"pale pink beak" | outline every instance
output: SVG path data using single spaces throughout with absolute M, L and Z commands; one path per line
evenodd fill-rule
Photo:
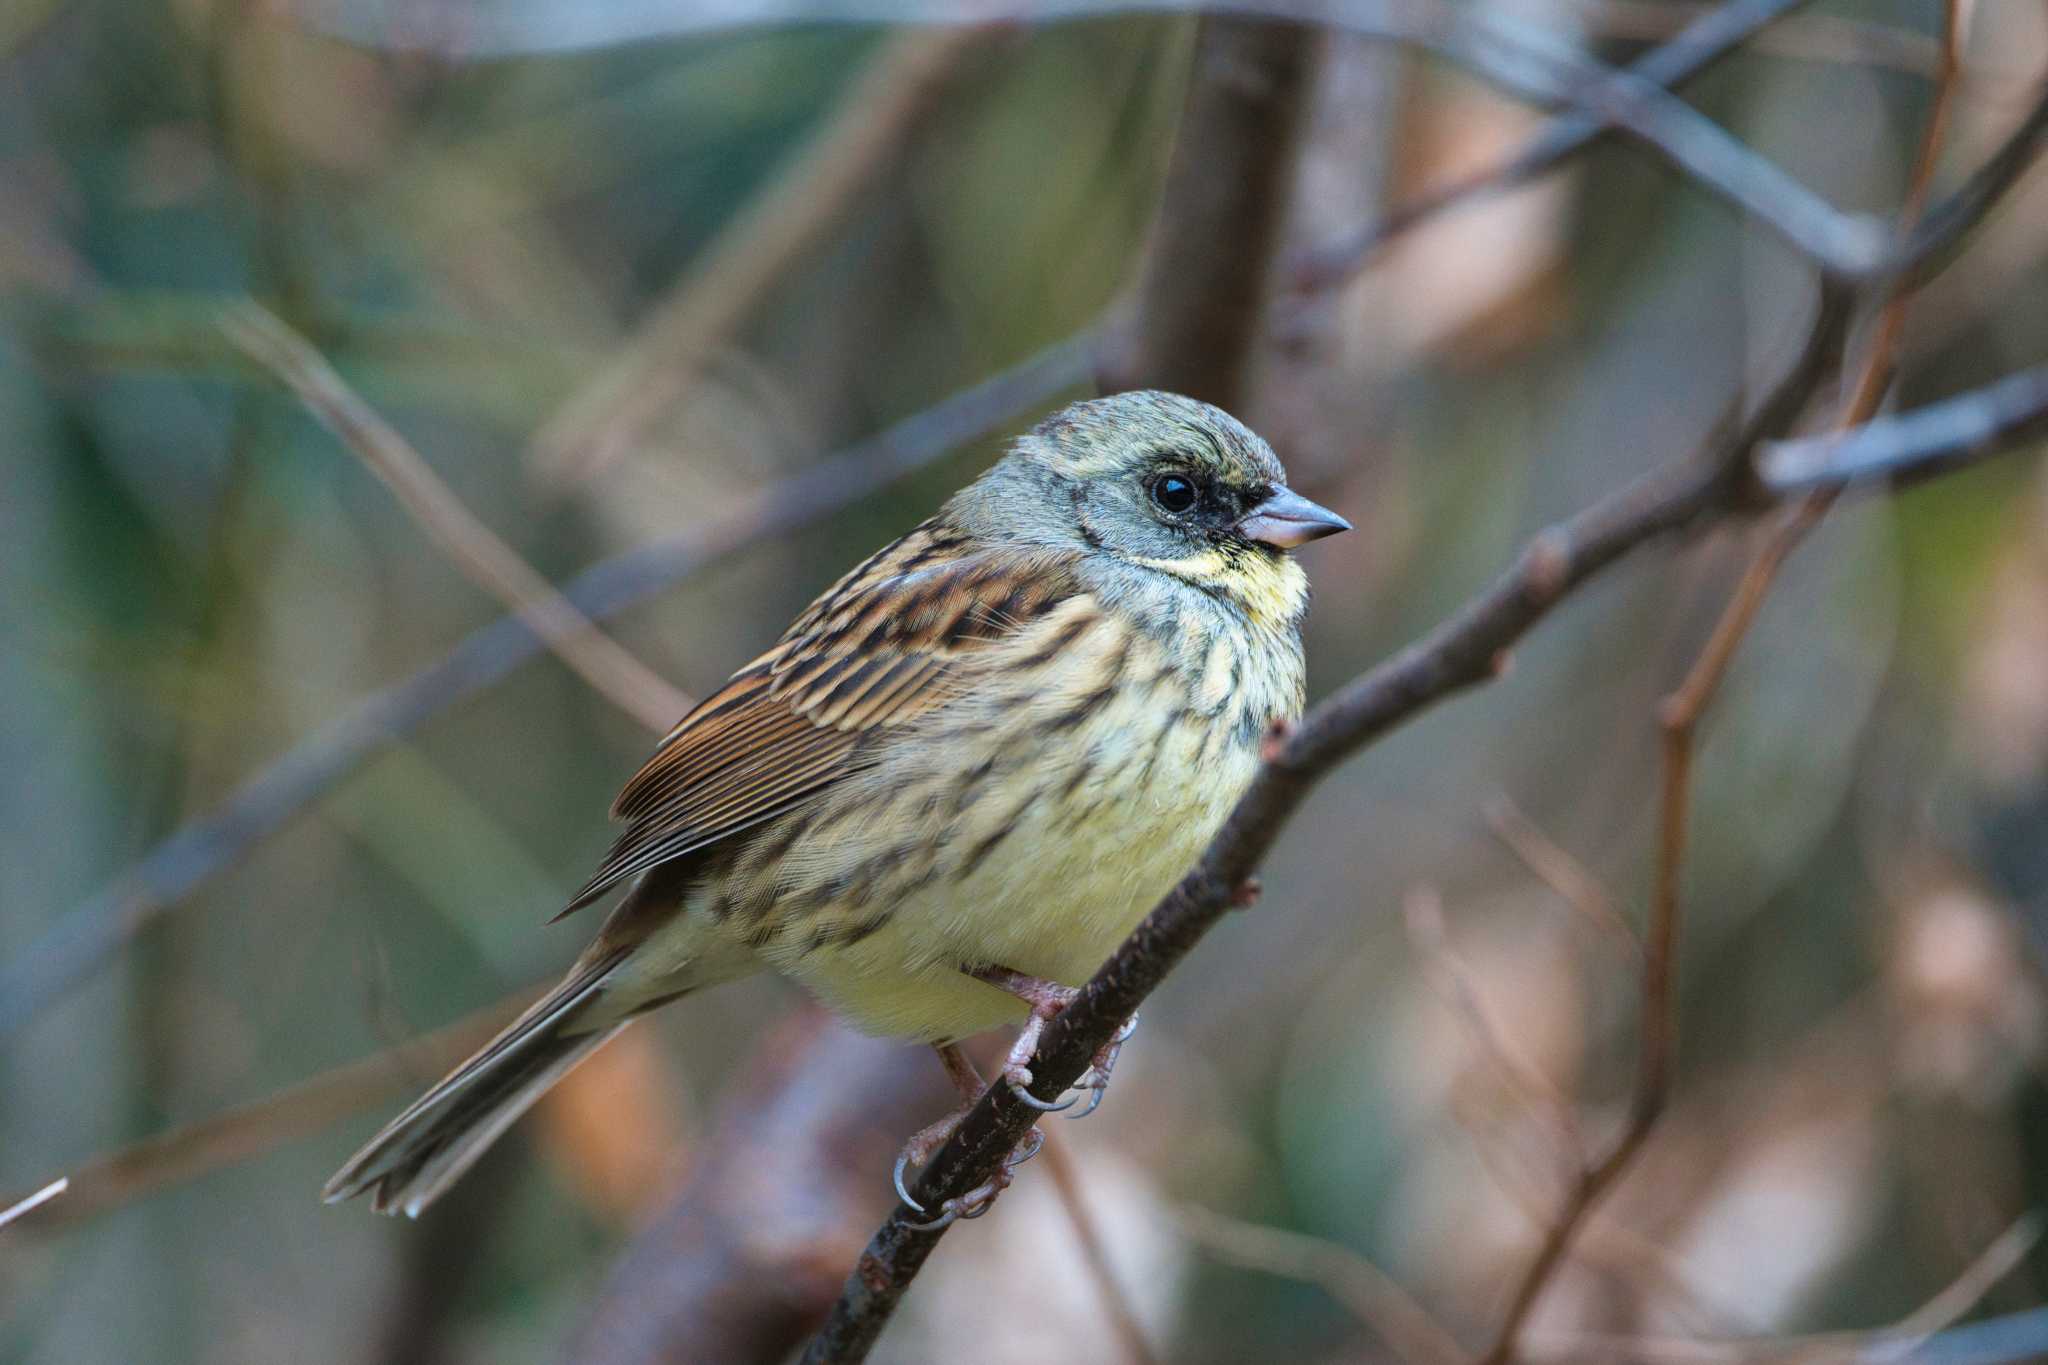
M 1279 549 L 1292 549 L 1324 537 L 1352 529 L 1348 520 L 1286 488 L 1280 488 L 1251 509 L 1237 524 L 1238 532 L 1250 540 Z

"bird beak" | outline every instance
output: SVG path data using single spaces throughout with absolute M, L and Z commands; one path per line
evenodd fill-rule
M 1336 513 L 1313 502 L 1286 488 L 1280 488 L 1252 508 L 1237 524 L 1236 530 L 1247 539 L 1279 549 L 1292 549 L 1323 537 L 1352 529 L 1351 523 Z

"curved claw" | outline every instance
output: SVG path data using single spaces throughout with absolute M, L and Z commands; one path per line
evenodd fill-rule
M 1087 1118 L 1097 1110 L 1106 1094 L 1106 1086 L 1089 1087 L 1087 1105 L 1079 1111 L 1068 1116 L 1069 1121 Z
M 992 1181 L 982 1185 L 964 1195 L 947 1200 L 941 1205 L 938 1217 L 923 1222 L 905 1221 L 904 1226 L 915 1231 L 936 1231 L 946 1228 L 956 1221 L 971 1220 L 984 1216 L 992 1208 L 1001 1189 L 1000 1185 Z
M 910 1151 L 907 1147 L 898 1156 L 893 1169 L 893 1183 L 895 1191 L 903 1203 L 915 1212 L 922 1213 L 926 1211 L 924 1206 L 912 1197 L 908 1190 L 905 1178 L 905 1173 L 911 1161 Z
M 1012 1077 L 1005 1076 L 1005 1080 L 1015 1098 L 1028 1107 L 1044 1113 L 1057 1113 L 1070 1108 L 1080 1100 L 1078 1095 L 1053 1101 L 1042 1100 L 1029 1092 L 1024 1085 Z
M 930 1220 L 922 1222 L 906 1220 L 902 1225 L 910 1230 L 924 1232 L 940 1231 L 964 1216 L 957 1200 L 948 1200 L 941 1208 L 940 1215 Z
M 1118 1031 L 1111 1040 L 1112 1045 L 1119 1045 L 1129 1040 L 1136 1032 L 1139 1021 L 1139 1015 L 1134 1013 L 1121 1025 Z

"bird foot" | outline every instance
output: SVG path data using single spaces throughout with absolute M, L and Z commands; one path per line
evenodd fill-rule
M 989 1180 L 964 1194 L 942 1201 L 932 1218 L 921 1222 L 908 1222 L 905 1226 L 918 1231 L 937 1231 L 957 1221 L 975 1219 L 989 1211 L 999 1194 L 1013 1182 L 1015 1169 L 1036 1156 L 1044 1144 L 1044 1134 L 1035 1127 L 1027 1132 Z M 923 1167 L 954 1133 L 973 1106 L 966 1106 L 913 1135 L 897 1158 L 893 1173 L 894 1189 L 905 1206 L 920 1214 L 929 1211 L 909 1193 L 907 1175 L 910 1166 Z

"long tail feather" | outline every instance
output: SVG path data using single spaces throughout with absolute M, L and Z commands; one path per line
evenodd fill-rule
M 416 1216 L 463 1174 L 524 1111 L 570 1070 L 626 1026 L 627 1013 L 599 1007 L 607 979 L 626 957 L 623 951 L 582 966 L 509 1025 L 498 1036 L 393 1119 L 327 1182 L 322 1197 L 331 1204 L 369 1191 L 375 1210 Z

